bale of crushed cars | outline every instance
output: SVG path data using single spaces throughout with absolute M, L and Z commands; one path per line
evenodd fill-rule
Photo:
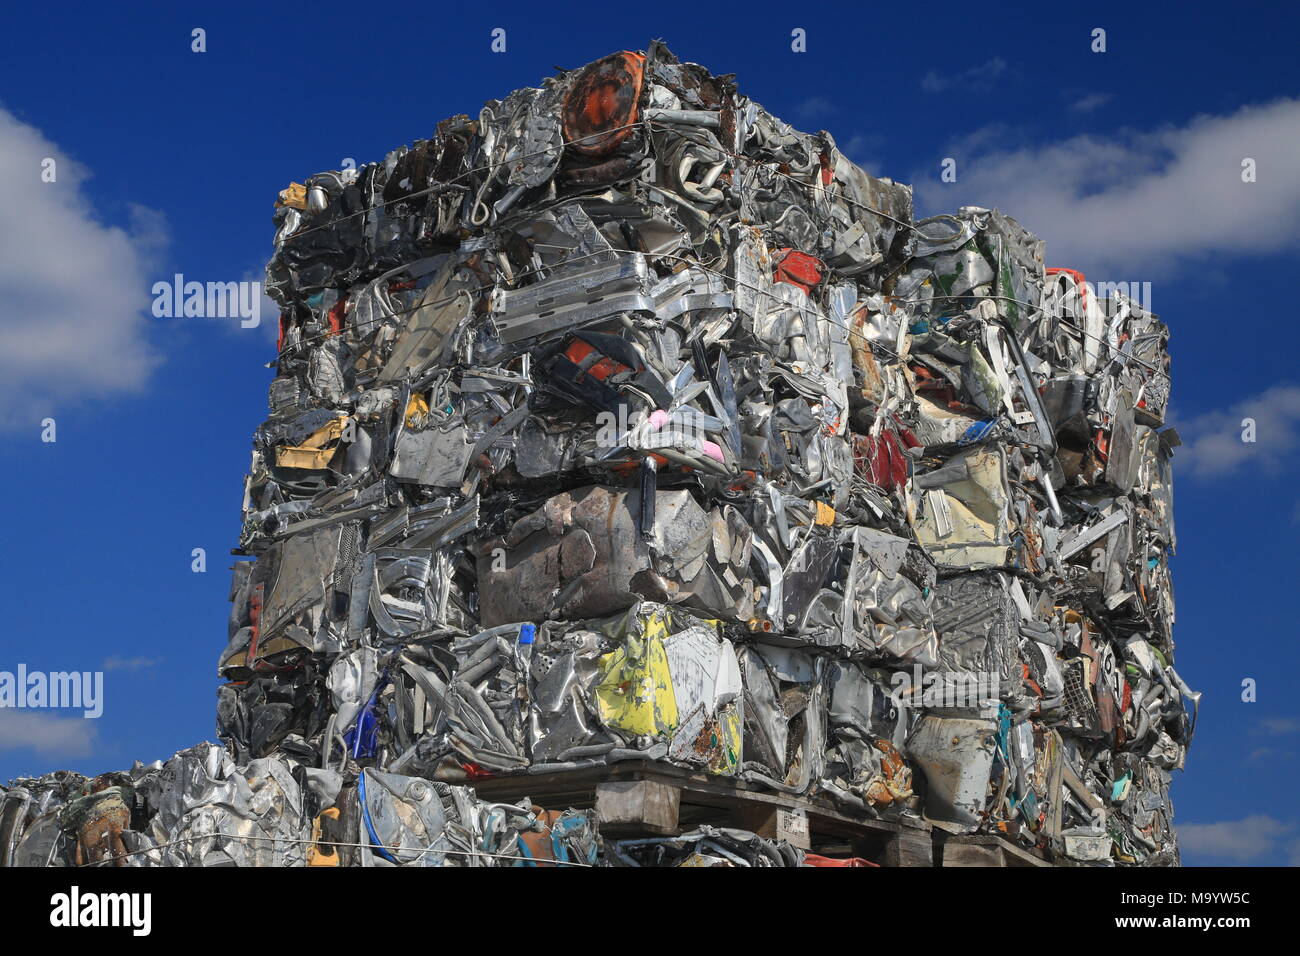
M 103 862 L 156 865 L 800 864 L 802 853 L 744 832 L 708 828 L 675 838 L 601 841 L 591 813 L 481 801 L 475 779 L 658 760 L 885 819 L 923 821 L 953 833 L 994 833 L 1054 860 L 1146 865 L 1178 862 L 1168 789 L 1192 736 L 1183 699 L 1198 700 L 1173 668 L 1171 453 L 1178 437 L 1163 425 L 1170 384 L 1166 325 L 1125 296 L 1098 297 L 1077 271 L 1044 268 L 1044 243 L 1000 212 L 977 208 L 915 221 L 910 187 L 870 176 L 844 157 L 829 134 L 800 134 L 739 93 L 732 79 L 680 61 L 657 41 L 644 53 L 620 52 L 439 124 L 434 135 L 358 169 L 318 174 L 280 193 L 267 291 L 281 306 L 278 367 L 247 480 L 233 606 L 214 745 L 92 781 L 66 774 L 15 783 L 3 804 L 0 857 L 6 863 Z

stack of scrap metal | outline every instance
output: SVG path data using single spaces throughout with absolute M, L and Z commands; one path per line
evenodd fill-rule
M 1183 698 L 1197 700 L 1173 668 L 1171 429 L 1162 429 L 1170 382 L 1166 326 L 1126 297 L 1097 298 L 1077 272 L 1044 268 L 1044 244 L 1000 212 L 977 208 L 915 221 L 910 187 L 870 176 L 843 156 L 831 135 L 798 133 L 718 76 L 652 42 L 646 52 L 620 52 L 440 123 L 433 135 L 362 168 L 318 174 L 280 193 L 267 289 L 283 309 L 269 418 L 256 432 L 240 542 L 228 646 L 220 658 L 219 732 L 229 752 L 179 755 L 182 792 L 137 769 L 158 847 L 185 827 L 202 827 L 211 842 L 156 851 L 164 862 L 296 862 L 306 845 L 274 842 L 324 819 L 347 837 L 344 862 L 429 864 L 470 846 L 519 847 L 540 809 L 475 803 L 475 781 L 658 760 L 782 794 L 832 801 L 846 814 L 999 835 L 1052 859 L 1114 864 L 1177 863 L 1168 788 L 1192 738 Z M 609 843 L 598 858 L 626 864 L 799 863 L 797 855 L 733 830 Z M 546 824 L 570 859 L 596 860 L 589 817 L 577 813 Z M 266 792 L 258 817 L 210 794 Z M 261 832 L 265 848 L 221 841 L 228 829 Z

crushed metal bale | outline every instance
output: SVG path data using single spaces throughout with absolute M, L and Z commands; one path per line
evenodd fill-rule
M 1001 211 L 972 207 L 918 221 L 908 186 L 868 174 L 844 157 L 830 133 L 802 134 L 714 75 L 654 42 L 643 52 L 619 52 L 439 123 L 432 135 L 366 166 L 314 175 L 280 193 L 266 289 L 282 309 L 269 417 L 255 432 L 233 583 L 228 645 L 219 656 L 218 737 L 166 761 L 89 779 L 68 772 L 12 782 L 0 802 L 0 865 L 387 866 L 848 866 L 742 830 L 706 826 L 676 835 L 602 838 L 594 812 L 486 801 L 473 788 L 485 780 L 571 772 L 657 762 L 782 795 L 832 801 L 848 815 L 1000 837 L 1051 860 L 1104 865 L 1176 865 L 1179 857 L 1168 790 L 1191 742 L 1198 698 L 1174 669 L 1171 458 L 1179 436 L 1164 423 L 1171 384 L 1166 325 L 1122 294 L 1101 298 L 1076 270 L 1045 267 L 1045 244 Z

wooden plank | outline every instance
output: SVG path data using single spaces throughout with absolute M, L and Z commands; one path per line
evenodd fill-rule
M 595 807 L 598 825 L 602 833 L 610 834 L 647 832 L 658 835 L 673 835 L 677 834 L 680 790 L 673 786 L 659 782 L 646 780 L 602 782 L 595 787 Z
M 924 830 L 912 828 L 905 828 L 887 839 L 882 857 L 879 862 L 885 867 L 934 867 L 934 851 L 932 834 Z
M 784 840 L 796 847 L 807 850 L 811 848 L 811 836 L 807 811 L 802 808 L 788 808 L 764 803 L 747 803 L 738 805 L 736 812 L 736 821 L 740 828 L 748 830 L 767 839 Z
M 1023 848 L 1001 840 L 1001 846 L 1006 858 L 1006 865 L 1014 867 L 1050 867 L 1052 863 Z
M 948 840 L 944 842 L 942 849 L 942 867 L 1004 867 L 1006 863 L 1000 847 Z
M 1008 841 L 1000 836 L 989 834 L 950 836 L 943 840 L 943 865 L 992 865 L 1004 867 L 1050 867 L 1051 863 L 1029 851 Z M 997 854 L 1000 862 L 994 863 L 964 863 L 948 864 L 949 852 L 955 850 L 955 859 L 977 859 L 986 857 L 990 854 Z M 968 852 L 958 847 L 973 847 L 978 849 Z

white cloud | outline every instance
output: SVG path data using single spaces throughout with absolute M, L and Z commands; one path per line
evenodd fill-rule
M 986 90 L 992 86 L 993 81 L 1007 70 L 1007 62 L 1000 57 L 995 57 L 985 62 L 954 74 L 944 75 L 932 70 L 925 74 L 921 81 L 921 88 L 927 92 L 937 93 L 959 88 L 976 91 Z
M 104 225 L 97 217 L 82 188 L 90 173 L 36 129 L 0 107 L 0 207 L 11 226 L 0 232 L 0 427 L 39 427 L 40 418 L 76 402 L 139 390 L 159 359 L 147 341 L 148 263 L 167 241 L 163 215 L 140 206 L 131 207 L 128 229 Z M 55 160 L 55 182 L 42 181 L 43 160 Z
M 1244 467 L 1270 474 L 1278 473 L 1285 467 L 1293 450 L 1300 445 L 1300 385 L 1282 384 L 1238 402 L 1224 410 L 1209 412 L 1188 420 L 1174 420 L 1184 445 L 1175 452 L 1175 475 L 1212 478 L 1225 477 Z M 1243 434 L 1249 434 L 1243 422 L 1249 419 L 1254 421 L 1254 442 L 1243 441 Z
M 1218 256 L 1285 252 L 1300 245 L 1300 113 L 1300 99 L 1284 99 L 1269 104 L 1245 107 L 1228 116 L 1198 116 L 1182 126 L 1122 131 L 1110 136 L 1084 135 L 1042 146 L 1008 147 L 1009 133 L 990 136 L 983 130 L 949 147 L 948 154 L 958 158 L 960 194 L 964 203 L 1001 208 L 1047 241 L 1048 265 L 1114 272 L 1096 278 L 1146 280 L 1186 261 Z M 929 169 L 914 178 L 922 207 L 932 212 L 950 211 L 953 193 Z M 1255 160 L 1257 182 L 1242 182 L 1244 158 Z
M 97 741 L 96 721 L 80 717 L 61 717 L 51 714 L 0 708 L 0 752 L 9 751 L 29 750 L 46 757 L 85 757 L 91 754 Z
M 1277 845 L 1291 837 L 1296 828 L 1296 823 L 1281 821 L 1267 815 L 1257 814 L 1238 820 L 1204 824 L 1179 824 L 1176 829 L 1181 850 L 1184 854 L 1192 853 L 1240 864 L 1248 863 L 1260 859 L 1275 849 Z
M 1081 97 L 1070 104 L 1070 109 L 1079 112 L 1091 112 L 1105 105 L 1113 99 L 1113 95 L 1108 93 L 1091 93 Z
M 1259 723 L 1257 732 L 1272 735 L 1288 735 L 1300 732 L 1300 718 L 1264 718 Z

